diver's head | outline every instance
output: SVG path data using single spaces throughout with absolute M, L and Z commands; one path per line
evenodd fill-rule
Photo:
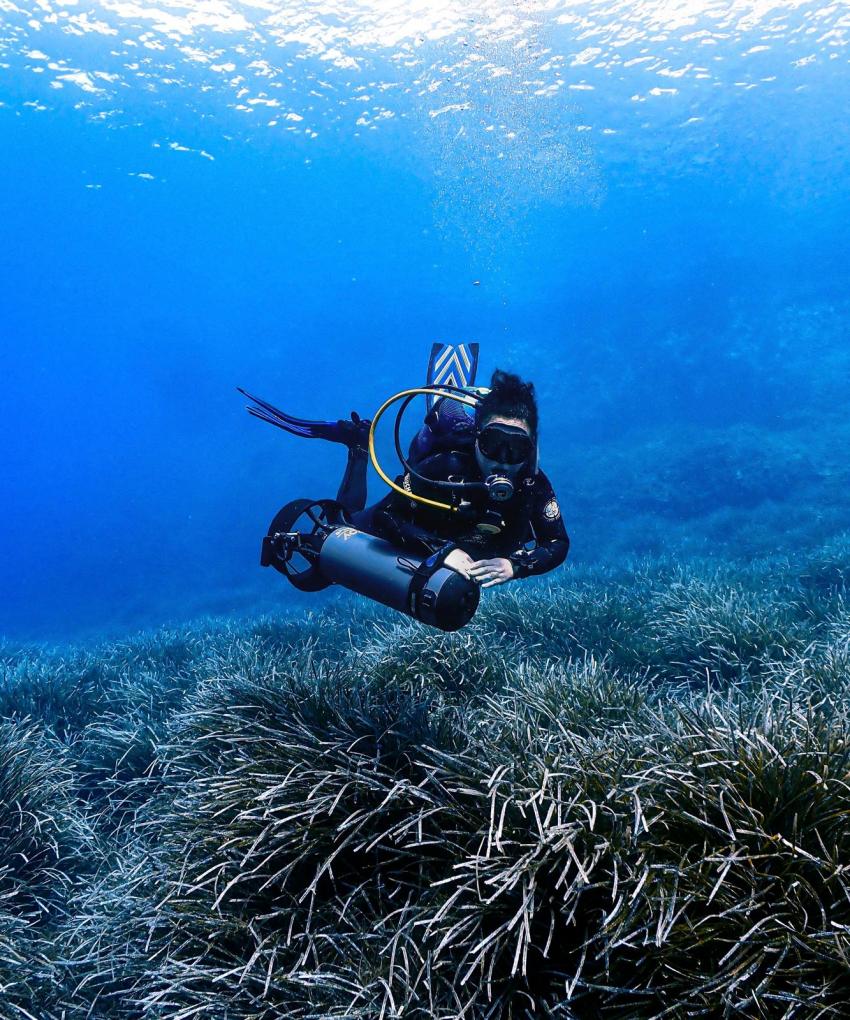
M 493 373 L 488 392 L 476 403 L 475 416 L 475 423 L 477 430 L 483 428 L 491 417 L 501 417 L 507 419 L 519 419 L 525 424 L 532 438 L 536 438 L 538 427 L 538 409 L 533 382 L 522 382 L 518 375 L 497 369 Z
M 536 456 L 538 413 L 533 384 L 523 382 L 517 375 L 497 370 L 493 374 L 489 391 L 476 406 L 475 422 L 476 428 L 475 457 L 492 498 L 504 500 L 511 497 L 519 480 L 536 472 Z

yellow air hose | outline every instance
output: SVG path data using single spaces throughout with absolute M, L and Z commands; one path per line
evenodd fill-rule
M 418 495 L 404 488 L 393 481 L 384 471 L 379 464 L 375 450 L 375 434 L 377 425 L 384 412 L 394 403 L 406 397 L 419 394 L 446 397 L 469 406 L 475 406 L 479 399 L 465 394 L 433 387 L 411 388 L 400 392 L 386 400 L 373 417 L 369 434 L 369 453 L 371 461 L 376 471 L 385 483 L 391 488 L 405 497 L 436 508 L 451 511 L 457 511 L 457 507 L 450 504 Z

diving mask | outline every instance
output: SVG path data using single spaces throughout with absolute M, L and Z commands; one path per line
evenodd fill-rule
M 512 499 L 519 477 L 525 473 L 534 453 L 534 443 L 526 431 L 519 427 L 493 422 L 484 427 L 476 438 L 475 455 L 489 498 L 497 503 Z
M 533 442 L 527 431 L 517 426 L 513 426 L 503 423 L 491 422 L 477 434 L 476 445 L 482 456 L 493 463 L 513 467 L 528 462 L 531 458 L 533 451 Z

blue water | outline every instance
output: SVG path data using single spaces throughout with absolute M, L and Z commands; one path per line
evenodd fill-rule
M 312 604 L 257 566 L 259 536 L 278 507 L 292 497 L 334 495 L 344 460 L 341 448 L 287 437 L 245 415 L 237 384 L 303 416 L 370 415 L 390 392 L 421 381 L 431 341 L 478 340 L 482 346 L 482 382 L 497 365 L 535 380 L 541 404 L 543 466 L 554 482 L 573 541 L 572 562 L 650 554 L 738 556 L 785 554 L 848 529 L 847 382 L 850 373 L 849 17 L 842 4 L 765 2 L 419 3 L 160 4 L 0 1 L 0 354 L 2 358 L 0 632 L 11 639 L 65 639 L 223 612 Z M 373 474 L 370 495 L 385 491 Z

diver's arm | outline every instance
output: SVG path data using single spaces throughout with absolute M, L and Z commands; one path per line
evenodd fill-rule
M 569 540 L 566 536 L 564 539 L 555 539 L 538 545 L 532 550 L 521 549 L 512 554 L 508 558 L 513 565 L 515 579 L 542 574 L 554 569 L 563 563 L 567 555 L 569 547 Z
M 536 546 L 530 550 L 520 548 L 508 557 L 513 566 L 515 579 L 546 573 L 562 564 L 568 553 L 570 543 L 561 515 L 559 506 L 550 482 L 543 473 L 539 472 L 535 487 L 530 521 L 536 540 Z

